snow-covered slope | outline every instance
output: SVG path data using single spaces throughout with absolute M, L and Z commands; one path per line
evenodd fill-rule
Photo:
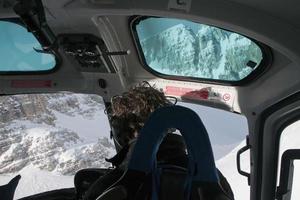
M 16 190 L 14 199 L 18 199 L 24 197 L 42 192 L 52 190 L 64 188 L 74 187 L 74 182 L 73 184 L 74 177 L 72 176 L 64 176 L 58 173 L 55 173 L 44 170 L 41 170 L 32 165 L 28 165 L 21 170 L 17 173 L 11 174 L 4 174 L 0 175 L 0 184 L 6 184 L 13 177 L 17 174 L 19 174 L 23 177 L 20 180 L 20 181 Z
M 103 103 L 93 96 L 89 96 L 73 94 L 55 94 L 54 96 L 44 95 L 37 97 L 14 97 L 6 100 L 7 104 L 1 104 L 0 98 L 0 105 L 13 113 L 16 106 L 14 115 L 3 111 L 0 117 L 0 156 L 0 185 L 5 184 L 18 173 L 22 175 L 16 194 L 15 199 L 34 194 L 55 189 L 73 187 L 74 173 L 81 168 L 94 167 L 109 167 L 103 159 L 114 154 L 114 148 L 108 139 L 109 133 L 109 126 L 104 111 Z M 217 166 L 225 176 L 231 185 L 235 195 L 235 200 L 242 200 L 249 199 L 249 188 L 246 178 L 238 174 L 236 167 L 236 153 L 245 143 L 244 139 L 247 129 L 246 120 L 237 115 L 222 111 L 189 104 L 182 104 L 191 108 L 197 112 L 205 124 L 211 139 Z M 281 142 L 281 152 L 290 148 L 300 148 L 300 137 L 296 134 L 300 127 L 300 123 L 296 123 L 285 130 Z M 245 153 L 242 158 L 242 166 L 244 170 L 249 170 L 249 154 Z M 295 176 L 300 173 L 300 165 L 296 164 Z M 294 189 L 300 185 L 300 181 L 295 178 Z M 30 103 L 32 101 L 38 105 L 33 111 Z M 293 195 L 294 199 L 299 194 L 294 190 Z
M 183 106 L 188 107 L 195 111 L 200 117 L 205 125 L 210 138 L 211 143 L 213 148 L 214 156 L 215 160 L 219 160 L 228 154 L 240 144 L 245 138 L 248 132 L 247 127 L 247 122 L 246 118 L 240 115 L 235 114 L 221 110 L 198 105 L 189 103 L 185 103 L 179 102 L 178 104 Z
M 217 161 L 216 164 L 217 166 L 225 176 L 231 185 L 232 188 L 235 195 L 235 199 L 238 200 L 249 199 L 250 189 L 247 183 L 247 179 L 239 174 L 235 163 L 236 161 L 236 154 L 239 149 L 245 146 L 246 142 L 242 141 L 238 146 L 225 156 Z M 300 128 L 300 121 L 297 121 L 286 128 L 283 132 L 280 141 L 280 145 L 279 162 L 278 166 L 281 166 L 281 157 L 284 152 L 289 149 L 300 149 L 300 136 L 299 132 Z M 295 160 L 294 165 L 294 174 L 291 200 L 298 200 L 300 196 L 300 190 L 298 189 L 300 186 L 300 161 Z M 249 167 L 250 157 L 249 152 L 245 152 L 241 158 L 242 167 L 244 171 L 250 171 L 250 165 Z M 278 169 L 277 186 L 279 183 L 279 171 Z
M 222 158 L 216 161 L 216 165 L 226 178 L 227 180 L 230 184 L 234 193 L 235 197 L 236 200 L 243 200 L 250 199 L 250 188 L 247 183 L 247 178 L 243 176 L 240 175 L 237 170 L 236 163 L 236 154 L 238 150 L 244 146 L 247 142 L 243 141 L 235 148 L 232 151 Z M 241 157 L 241 162 L 244 170 L 249 172 L 249 160 L 250 162 L 249 152 L 246 152 L 242 158 Z
M 74 186 L 73 181 L 73 176 L 79 169 L 93 167 L 110 167 L 109 163 L 105 162 L 105 158 L 110 157 L 116 152 L 112 143 L 109 139 L 109 128 L 107 117 L 104 113 L 104 108 L 103 103 L 100 98 L 94 95 L 86 95 L 66 93 L 34 95 L 18 95 L 9 97 L 4 100 L 0 98 L 0 107 L 5 108 L 7 113 L 3 108 L 0 119 L 0 184 L 5 184 L 10 179 L 17 174 L 21 174 L 22 177 L 16 192 L 16 198 L 22 197 L 50 190 Z
M 2 129 L 1 139 L 0 169 L 0 173 L 9 173 L 19 171 L 30 164 L 40 169 L 50 171 L 56 171 L 62 174 L 74 174 L 78 169 L 89 167 L 106 167 L 110 166 L 103 159 L 110 156 L 114 153 L 114 148 L 111 142 L 108 141 L 109 132 L 107 119 L 103 112 L 102 104 L 96 104 L 84 102 L 92 99 L 88 96 L 71 94 L 57 95 L 53 97 L 47 95 L 47 101 L 41 101 L 44 105 L 43 107 L 47 114 L 42 113 L 37 116 L 33 115 L 31 120 L 27 117 L 25 117 L 8 121 Z

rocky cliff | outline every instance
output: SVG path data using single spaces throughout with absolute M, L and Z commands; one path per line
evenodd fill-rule
M 73 174 L 79 169 L 91 167 L 107 167 L 110 165 L 103 159 L 110 156 L 114 153 L 114 148 L 111 142 L 108 138 L 108 134 L 105 135 L 101 134 L 101 130 L 94 130 L 93 140 L 87 138 L 84 132 L 77 131 L 57 124 L 64 120 L 61 116 L 67 116 L 66 120 L 71 120 L 69 123 L 72 124 L 72 120 L 82 121 L 82 124 L 76 126 L 85 126 L 84 122 L 94 120 L 97 125 L 98 122 L 94 119 L 99 115 L 103 115 L 104 106 L 101 97 L 94 95 L 86 95 L 67 93 L 58 93 L 54 94 L 42 94 L 5 96 L 0 98 L 0 173 L 10 173 L 17 172 L 29 165 L 32 165 L 43 170 L 52 171 L 64 174 Z M 77 120 L 79 116 L 83 120 Z M 103 123 L 99 120 L 99 124 Z
M 232 80 L 234 81 L 243 79 L 245 77 L 258 66 L 262 58 L 262 54 L 259 48 L 255 43 L 243 36 L 217 28 L 204 25 L 200 26 L 196 32 L 182 23 L 177 25 L 167 29 L 162 32 L 141 41 L 141 46 L 143 50 L 147 64 L 157 71 L 166 74 L 186 76 L 214 79 Z

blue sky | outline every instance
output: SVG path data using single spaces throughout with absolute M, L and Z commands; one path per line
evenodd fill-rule
M 32 33 L 28 32 L 25 28 L 19 25 L 12 22 L 0 21 L 0 71 L 36 71 L 47 70 L 52 69 L 55 65 L 55 59 L 53 55 L 46 54 L 42 54 L 35 51 L 34 48 L 41 49 L 41 46 Z

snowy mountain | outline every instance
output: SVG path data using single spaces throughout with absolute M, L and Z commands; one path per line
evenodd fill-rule
M 144 52 L 147 63 L 151 66 L 155 66 L 155 70 L 159 71 L 161 70 L 166 71 L 170 70 L 175 74 L 179 73 L 183 63 L 184 64 L 189 66 L 193 66 L 193 63 L 196 62 L 196 53 L 197 55 L 196 40 L 197 38 L 195 34 L 192 30 L 181 24 L 179 24 L 159 34 L 144 40 L 141 42 Z M 172 65 L 172 69 L 168 68 Z
M 73 187 L 73 175 L 80 169 L 92 167 L 110 167 L 109 163 L 105 162 L 105 158 L 111 157 L 115 152 L 112 142 L 108 139 L 109 135 L 109 126 L 107 117 L 104 113 L 104 105 L 101 97 L 94 95 L 90 95 L 67 93 L 57 93 L 53 94 L 40 94 L 5 96 L 0 97 L 0 184 L 4 184 L 10 179 L 17 174 L 21 174 L 22 178 L 17 189 L 15 199 L 34 194 L 50 190 L 68 187 Z
M 28 165 L 21 170 L 17 173 L 9 174 L 0 174 L 0 185 L 5 184 L 9 182 L 9 180 L 13 178 L 16 174 L 20 174 L 22 176 L 16 189 L 15 195 L 14 198 L 15 200 L 24 197 L 28 196 L 42 192 L 49 191 L 57 189 L 74 187 L 74 176 L 66 175 L 62 175 L 58 173 L 51 172 L 43 170 L 41 170 L 31 165 Z
M 0 128 L 0 173 L 12 173 L 17 172 L 30 165 L 42 170 L 53 172 L 58 172 L 64 175 L 71 175 L 80 169 L 90 167 L 108 167 L 109 163 L 104 162 L 104 158 L 109 157 L 114 153 L 114 147 L 107 137 L 109 136 L 108 129 L 103 129 L 103 118 L 100 117 L 99 112 L 103 112 L 103 103 L 100 97 L 93 95 L 86 95 L 57 93 L 59 94 L 31 95 L 20 95 L 8 97 L 2 101 L 1 105 L 4 111 L 0 116 L 2 116 L 2 120 Z M 86 126 L 86 130 L 82 128 L 80 130 L 77 126 Z M 104 131 L 101 135 L 101 130 Z
M 74 175 L 79 169 L 93 167 L 110 167 L 103 159 L 113 155 L 115 151 L 111 142 L 108 138 L 109 134 L 109 127 L 102 100 L 99 96 L 67 93 L 60 93 L 56 94 L 28 95 L 5 96 L 0 98 L 0 134 L 0 185 L 5 184 L 13 177 L 20 173 L 22 177 L 16 190 L 15 199 L 55 189 L 74 187 Z M 191 108 L 199 114 L 208 131 L 216 159 L 216 165 L 225 176 L 231 185 L 237 200 L 249 199 L 250 189 L 245 178 L 238 173 L 236 167 L 236 153 L 245 143 L 244 139 L 247 128 L 246 120 L 237 115 L 215 109 L 189 104 L 182 104 Z M 297 133 L 300 127 L 299 123 L 286 129 L 282 139 L 280 153 L 289 148 L 297 148 L 300 144 Z M 242 161 L 243 170 L 249 170 L 249 154 L 243 154 Z M 300 185 L 300 181 L 295 180 L 295 188 Z M 299 195 L 295 189 L 293 193 L 295 197 Z M 296 170 L 295 175 L 299 174 L 300 170 Z M 296 169 L 300 166 L 296 163 Z
M 0 105 L 2 113 L 0 115 L 0 184 L 5 184 L 11 178 L 17 174 L 23 175 L 16 191 L 15 199 L 46 191 L 74 186 L 73 180 L 75 172 L 82 168 L 95 167 L 106 167 L 110 166 L 103 159 L 112 156 L 115 151 L 111 143 L 108 139 L 109 133 L 109 127 L 102 100 L 99 96 L 67 93 L 58 93 L 54 94 L 30 95 L 23 95 L 7 96 L 0 99 Z M 244 137 L 238 131 L 220 126 L 220 130 L 215 129 L 209 118 L 210 113 L 215 120 L 217 115 L 221 115 L 218 111 L 208 110 L 198 106 L 193 107 L 189 104 L 183 104 L 190 107 L 199 113 L 207 127 L 209 133 L 214 133 L 210 135 L 217 160 L 227 154 L 234 148 L 235 144 L 240 142 Z M 224 129 L 231 133 L 235 138 L 220 138 Z M 235 169 L 235 162 L 233 161 L 230 167 Z M 227 117 L 228 120 L 233 117 Z M 222 120 L 222 118 L 216 120 Z
M 248 39 L 240 35 L 205 25 L 201 26 L 197 32 L 182 24 L 177 25 L 167 29 L 160 33 L 145 39 L 141 41 L 141 46 L 143 50 L 147 64 L 157 71 L 166 74 L 207 78 L 211 79 L 236 80 L 240 80 L 247 76 L 253 69 L 246 64 L 250 61 L 257 64 L 253 67 L 257 67 L 262 58 L 261 52 L 256 44 L 252 42 Z

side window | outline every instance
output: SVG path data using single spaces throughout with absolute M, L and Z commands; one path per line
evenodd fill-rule
M 92 95 L 68 93 L 56 93 L 52 94 L 37 94 L 6 96 L 0 96 L 0 185 L 5 184 L 13 177 L 18 174 L 22 176 L 15 195 L 16 199 L 46 191 L 63 188 L 74 187 L 74 174 L 79 170 L 85 168 L 106 168 L 110 166 L 104 159 L 110 157 L 115 153 L 115 149 L 110 137 L 110 130 L 107 117 L 104 113 L 105 108 L 102 98 L 96 95 Z
M 194 104 L 178 102 L 178 104 L 192 109 L 199 115 L 205 126 L 209 135 L 212 147 L 217 168 L 219 169 L 226 178 L 230 185 L 233 191 L 236 200 L 244 199 L 245 200 L 250 199 L 250 188 L 245 177 L 240 175 L 237 170 L 236 163 L 236 154 L 239 149 L 246 145 L 246 135 L 248 135 L 248 126 L 246 118 L 243 116 L 221 110 Z M 249 165 L 250 161 L 250 155 L 245 153 L 241 159 L 241 163 L 244 168 L 249 168 L 246 170 L 251 170 Z
M 33 34 L 27 31 L 27 29 L 21 25 L 13 22 L 7 21 L 0 21 L 0 73 L 11 73 L 34 72 L 39 72 L 48 71 L 54 68 L 56 64 L 55 56 L 51 54 L 47 54 L 39 52 L 42 48 L 40 44 Z
M 137 38 L 137 43 L 140 50 L 143 61 L 149 70 L 159 75 L 170 76 L 174 76 L 177 78 L 207 79 L 212 80 L 236 82 L 241 80 L 249 76 L 261 66 L 264 56 L 262 49 L 252 40 L 242 35 L 216 27 L 181 19 L 163 18 L 147 17 L 149 18 L 138 18 L 133 24 L 134 33 Z
M 282 163 L 282 156 L 287 150 L 291 150 L 300 149 L 300 138 L 299 134 L 300 130 L 300 120 L 299 120 L 295 122 L 286 127 L 283 131 L 281 135 L 280 141 L 279 156 L 278 172 L 277 185 L 279 185 L 280 167 Z M 299 188 L 300 184 L 300 157 L 298 158 L 297 158 L 292 161 L 293 169 L 291 167 L 291 173 L 294 174 L 289 177 L 289 181 L 291 185 L 290 189 L 292 190 L 287 192 L 289 196 L 290 194 L 290 199 L 286 197 L 286 200 L 295 200 L 300 198 L 300 192 L 298 188 Z

